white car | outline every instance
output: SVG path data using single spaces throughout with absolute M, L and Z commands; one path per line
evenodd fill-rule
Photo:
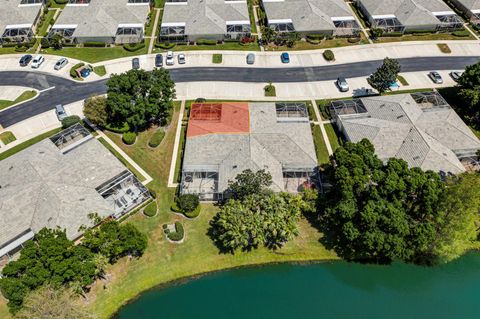
M 68 64 L 68 59 L 64 58 L 62 58 L 58 60 L 54 66 L 55 71 L 56 70 L 60 70 L 61 69 Z
M 174 56 L 172 51 L 168 51 L 166 55 L 166 65 L 174 65 Z
M 186 63 L 186 59 L 185 54 L 181 53 L 179 54 L 178 55 L 178 63 L 180 64 L 184 64 Z
M 45 58 L 41 55 L 37 55 L 37 57 L 36 55 L 32 61 L 31 66 L 33 68 L 39 68 L 41 65 L 45 60 Z

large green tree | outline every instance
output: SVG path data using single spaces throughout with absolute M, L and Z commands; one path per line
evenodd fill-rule
M 458 82 L 460 90 L 459 94 L 463 101 L 461 109 L 457 110 L 461 113 L 466 117 L 467 121 L 473 125 L 477 128 L 480 128 L 480 63 L 478 63 L 467 67 L 460 78 Z
M 173 100 L 175 97 L 175 86 L 167 70 L 160 68 L 149 72 L 142 70 L 130 70 L 121 74 L 114 74 L 107 82 L 107 111 L 109 116 L 108 122 L 121 127 L 126 121 L 132 129 L 138 130 L 147 127 L 150 123 L 155 122 L 162 124 L 166 123 L 173 108 Z
M 84 246 L 94 253 L 103 255 L 111 262 L 115 261 L 119 258 L 127 255 L 136 256 L 141 256 L 147 247 L 147 236 L 141 232 L 131 223 L 120 224 L 115 220 L 110 220 L 101 224 L 100 227 L 90 229 L 85 232 L 82 244 Z
M 407 163 L 399 159 L 391 159 L 384 165 L 374 153 L 374 146 L 365 139 L 358 143 L 348 143 L 335 151 L 332 159 L 336 166 L 332 174 L 332 188 L 325 198 L 324 205 L 321 210 L 321 223 L 324 228 L 326 242 L 342 256 L 348 259 L 387 262 L 396 259 L 417 262 L 430 262 L 433 254 L 433 244 L 436 238 L 438 229 L 442 223 L 441 203 L 446 188 L 438 174 L 430 171 L 425 172 L 418 168 L 408 168 Z
M 248 168 L 241 173 L 236 176 L 234 181 L 229 181 L 229 187 L 228 191 L 234 199 L 243 199 L 249 195 L 262 193 L 267 188 L 272 185 L 272 178 L 270 173 L 264 170 L 260 170 L 256 172 L 254 172 Z
M 279 194 L 270 193 L 249 195 L 241 200 L 231 199 L 225 204 L 211 222 L 211 231 L 213 238 L 221 249 L 227 251 L 234 252 L 239 249 L 244 250 L 250 250 L 258 247 L 262 245 L 272 249 L 279 248 L 289 240 L 298 235 L 298 222 L 303 204 L 301 196 L 283 193 Z
M 83 112 L 86 118 L 94 124 L 104 127 L 107 123 L 108 119 L 107 106 L 107 99 L 103 96 L 94 96 L 85 100 L 84 105 Z
M 398 75 L 401 70 L 401 67 L 398 61 L 394 59 L 387 58 L 383 59 L 383 64 L 372 74 L 367 78 L 368 83 L 375 89 L 380 93 L 385 93 L 396 80 Z
M 74 282 L 78 283 L 81 287 L 85 287 L 93 283 L 96 273 L 96 267 L 93 253 L 88 249 L 83 246 L 75 246 L 66 236 L 65 232 L 60 230 L 42 229 L 36 235 L 33 241 L 27 242 L 21 252 L 19 259 L 8 263 L 2 271 L 3 278 L 0 281 L 0 288 L 3 296 L 9 300 L 8 305 L 13 312 L 18 311 L 22 305 L 24 298 L 28 292 L 48 283 L 58 287 L 62 285 Z

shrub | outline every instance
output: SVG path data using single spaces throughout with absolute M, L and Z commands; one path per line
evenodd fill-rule
M 167 234 L 167 236 L 170 240 L 175 241 L 179 241 L 183 239 L 184 235 L 184 230 L 183 226 L 179 221 L 175 222 L 175 232 L 171 232 Z
M 222 63 L 223 57 L 223 55 L 221 54 L 213 54 L 212 59 L 212 63 L 217 64 L 218 64 Z
M 322 40 L 316 40 L 307 38 L 306 40 L 308 43 L 316 45 L 321 43 Z
M 321 40 L 325 39 L 325 34 L 309 34 L 305 37 L 308 39 L 313 40 Z
M 178 206 L 176 202 L 174 202 L 171 207 L 170 206 L 171 211 L 178 213 L 182 213 L 181 209 Z
M 144 209 L 144 214 L 149 217 L 152 217 L 156 215 L 157 213 L 157 205 L 156 201 L 152 201 L 151 203 L 147 205 Z
M 205 103 L 207 100 L 204 98 L 199 97 L 200 98 L 198 98 L 194 101 L 197 103 Z
M 15 49 L 16 52 L 26 52 L 28 48 L 25 46 L 17 46 Z
M 201 210 L 201 206 L 200 205 L 196 207 L 193 211 L 184 213 L 186 217 L 191 218 L 195 218 L 199 215 Z
M 361 38 L 359 37 L 351 37 L 347 39 L 348 43 L 356 43 L 360 42 Z
M 255 38 L 253 37 L 242 37 L 240 41 L 241 44 L 246 44 L 253 43 L 255 42 Z
M 77 78 L 79 77 L 76 71 L 80 68 L 84 66 L 86 64 L 82 63 L 79 63 L 75 65 L 70 69 L 70 76 L 73 78 Z
M 148 144 L 150 147 L 154 148 L 158 146 L 162 141 L 164 137 L 165 133 L 163 129 L 161 128 L 159 128 L 152 136 L 149 141 Z
M 147 188 L 150 194 L 153 198 L 157 198 L 157 193 L 152 187 L 148 186 L 147 187 Z
M 199 205 L 199 199 L 198 195 L 192 194 L 183 194 L 178 197 L 176 203 L 181 212 L 185 213 L 189 212 L 193 212 Z
M 128 145 L 133 145 L 135 143 L 136 139 L 136 133 L 132 132 L 125 132 L 124 134 L 123 132 L 122 138 L 123 142 Z
M 135 43 L 127 43 L 123 45 L 123 48 L 127 51 L 132 52 L 137 51 L 143 48 L 145 48 L 145 42 L 141 41 L 143 42 Z
M 388 33 L 383 33 L 382 37 L 402 37 L 404 34 L 401 32 L 392 32 Z M 416 34 L 419 35 L 421 34 Z
M 73 116 L 68 116 L 61 121 L 62 125 L 62 129 L 63 127 L 64 129 L 74 125 L 80 122 L 81 121 L 80 117 L 76 115 L 71 115 Z
M 469 37 L 471 33 L 466 30 L 459 30 L 461 31 L 456 31 L 452 33 L 454 35 L 452 36 L 459 37 Z
M 275 97 L 276 95 L 276 90 L 275 86 L 271 83 L 270 83 L 264 87 L 264 95 L 267 97 Z
M 106 45 L 106 43 L 102 42 L 87 42 L 83 43 L 83 46 L 86 47 L 105 47 Z
M 155 43 L 155 47 L 163 49 L 172 49 L 176 44 L 174 43 L 166 42 L 163 42 L 159 43 Z
M 41 39 L 41 47 L 44 48 L 48 48 L 50 47 L 50 43 L 49 39 L 44 37 L 44 38 Z
M 105 125 L 105 128 L 110 131 L 121 134 L 124 133 L 129 132 L 130 130 L 129 124 L 125 122 L 122 126 L 116 126 L 116 124 L 112 124 L 110 123 Z
M 60 5 L 63 4 L 65 4 L 69 1 L 67 0 L 54 0 L 55 2 L 56 3 Z
M 334 61 L 335 59 L 335 57 L 333 51 L 329 50 L 325 50 L 323 53 L 323 56 L 326 61 Z
M 371 30 L 371 34 L 373 38 L 377 38 L 382 36 L 384 34 L 384 30 L 379 28 L 374 28 L 372 29 Z
M 199 45 L 216 45 L 217 43 L 217 41 L 215 40 L 204 39 L 200 39 L 196 41 L 196 44 Z

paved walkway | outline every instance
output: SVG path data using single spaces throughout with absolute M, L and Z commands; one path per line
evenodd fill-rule
M 161 14 L 162 13 L 160 9 L 156 8 L 155 11 L 155 19 L 152 32 L 151 39 L 149 43 L 148 54 L 151 54 L 153 50 L 155 41 L 155 37 L 157 29 L 159 18 Z
M 168 187 L 177 187 L 178 185 L 174 179 L 177 159 L 178 155 L 179 147 L 181 136 L 181 132 L 182 122 L 185 110 L 185 100 L 182 100 L 178 119 L 177 123 L 175 139 L 170 168 L 168 180 Z

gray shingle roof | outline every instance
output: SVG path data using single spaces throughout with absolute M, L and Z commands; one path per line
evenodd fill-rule
M 353 17 L 353 14 L 347 4 L 342 0 L 298 0 L 268 1 L 263 1 L 267 17 L 269 21 L 291 19 L 296 31 L 303 32 L 313 31 L 332 30 L 336 29 L 331 18 L 340 17 Z
M 114 212 L 95 189 L 97 187 L 125 170 L 124 166 L 106 149 L 95 139 L 90 140 L 67 153 L 63 154 L 48 138 L 47 139 L 0 162 L 0 228 L 0 247 L 4 244 L 23 232 L 30 229 L 36 232 L 45 227 L 53 228 L 59 226 L 66 229 L 68 238 L 74 238 L 80 235 L 78 228 L 82 225 L 91 225 L 87 214 L 95 212 L 104 218 Z
M 393 15 L 405 26 L 433 25 L 440 23 L 433 13 L 438 12 L 453 12 L 452 9 L 441 0 L 386 0 L 382 1 L 374 0 L 360 0 L 361 4 L 364 6 L 371 16 L 378 16 Z
M 474 10 L 480 10 L 480 0 L 455 0 L 457 1 L 461 4 L 466 8 L 471 11 Z
M 41 3 L 33 5 L 20 5 L 21 0 L 3 0 L 1 4 L 2 8 L 0 11 L 0 36 L 4 33 L 5 29 L 8 25 L 27 25 L 32 26 L 42 7 Z
M 229 3 L 222 0 L 188 0 L 187 4 L 171 3 L 166 3 L 163 14 L 162 24 L 169 23 L 185 23 L 185 35 L 193 35 L 226 34 L 226 21 L 249 21 L 249 15 L 246 1 L 236 1 L 233 3 Z
M 254 171 L 265 169 L 271 173 L 273 182 L 273 189 L 277 191 L 284 190 L 283 169 L 291 169 L 300 168 L 313 170 L 317 165 L 315 152 L 309 122 L 277 122 L 275 103 L 250 103 L 249 109 L 250 117 L 250 134 L 210 134 L 188 137 L 186 143 L 183 162 L 183 172 L 208 167 L 219 172 L 218 189 L 221 192 L 228 188 L 228 181 L 234 179 L 236 175 L 249 168 Z
M 393 157 L 401 158 L 407 161 L 410 166 L 416 166 L 426 169 L 456 173 L 466 170 L 456 156 L 460 151 L 480 149 L 480 141 L 453 110 L 449 107 L 432 107 L 422 108 L 408 93 L 400 95 L 360 98 L 368 112 L 359 116 L 355 114 L 345 115 L 340 115 L 339 119 L 349 140 L 357 142 L 364 138 L 368 138 L 374 145 L 378 156 L 384 160 Z
M 147 17 L 150 10 L 149 4 L 128 4 L 128 0 L 91 0 L 89 6 L 67 5 L 62 11 L 54 26 L 69 25 L 77 25 L 73 37 L 115 37 L 119 24 L 138 24 L 143 26 L 146 22 Z

